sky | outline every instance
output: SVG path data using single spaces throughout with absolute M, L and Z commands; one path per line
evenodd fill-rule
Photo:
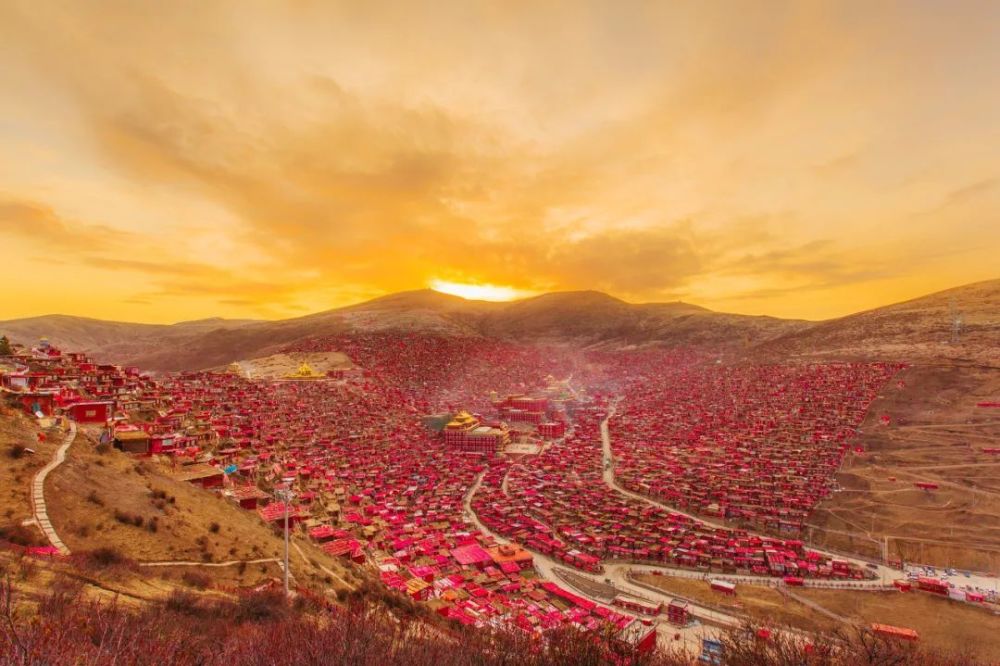
M 0 4 L 0 276 L 0 319 L 57 313 L 132 321 L 169 322 L 207 317 L 283 318 L 334 308 L 388 293 L 431 286 L 502 298 L 559 290 L 597 289 L 632 302 L 684 300 L 721 311 L 819 319 L 837 316 L 1000 275 L 1000 2 L 621 1 L 280 2 L 273 0 L 139 2 L 7 0 Z

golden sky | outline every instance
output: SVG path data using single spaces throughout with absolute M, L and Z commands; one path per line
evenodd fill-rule
M 214 316 L 277 318 L 322 310 L 390 292 L 449 282 L 495 285 L 514 293 L 597 288 L 630 301 L 686 300 L 718 310 L 808 318 L 832 317 L 1000 274 L 1000 2 L 610 1 L 317 2 L 264 0 L 140 2 L 6 0 L 0 11 L 0 319 L 51 313 L 163 322 Z

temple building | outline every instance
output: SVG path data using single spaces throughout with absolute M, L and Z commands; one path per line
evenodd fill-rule
M 496 453 L 510 442 L 510 436 L 504 424 L 492 425 L 483 425 L 478 418 L 466 411 L 461 411 L 453 416 L 452 420 L 447 423 L 442 431 L 446 445 L 464 452 L 484 454 Z
M 303 361 L 296 372 L 285 375 L 282 379 L 295 381 L 312 380 L 325 379 L 326 375 L 314 371 L 309 364 Z

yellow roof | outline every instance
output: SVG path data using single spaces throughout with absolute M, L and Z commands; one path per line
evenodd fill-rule
M 453 416 L 446 426 L 452 428 L 469 426 L 469 424 L 478 423 L 478 420 L 468 412 L 463 410 Z
M 302 378 L 321 378 L 323 375 L 314 371 L 307 362 L 302 362 L 297 371 L 286 375 L 287 378 L 293 378 L 297 379 Z
M 421 579 L 417 578 L 413 578 L 406 582 L 406 587 L 410 593 L 418 592 L 430 586 L 427 582 Z

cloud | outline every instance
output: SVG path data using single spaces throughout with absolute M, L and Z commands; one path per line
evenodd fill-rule
M 137 272 L 157 276 L 169 275 L 192 276 L 197 274 L 208 275 L 216 275 L 221 272 L 208 266 L 183 262 L 153 261 L 126 259 L 104 255 L 86 255 L 79 258 L 80 262 L 89 266 L 104 270 Z
M 755 3 L 627 5 L 443 3 L 430 13 L 414 7 L 301 2 L 293 8 L 249 1 L 160 6 L 155 13 L 128 3 L 109 3 L 99 13 L 66 3 L 0 7 L 0 59 L 13 73 L 0 81 L 40 122 L 10 125 L 65 160 L 59 178 L 50 179 L 52 157 L 36 158 L 33 193 L 0 205 L 0 233 L 51 240 L 65 265 L 141 279 L 144 299 L 240 308 L 315 309 L 378 293 L 423 286 L 434 278 L 510 285 L 521 289 L 601 289 L 638 301 L 691 292 L 713 280 L 779 302 L 788 291 L 864 283 L 907 268 L 907 260 L 940 245 L 941 227 L 975 208 L 981 225 L 997 207 L 990 196 L 997 174 L 976 155 L 991 153 L 997 95 L 978 80 L 987 63 L 959 78 L 944 70 L 980 60 L 988 23 L 969 8 L 955 11 L 946 26 L 923 8 L 790 3 L 759 13 Z M 946 117 L 917 100 L 963 100 Z M 920 195 L 928 179 L 944 194 L 945 210 Z M 55 212 L 87 209 L 99 211 L 80 224 Z M 935 43 L 933 68 L 926 43 Z
M 0 234 L 17 236 L 42 245 L 86 252 L 119 247 L 131 238 L 129 234 L 103 225 L 89 225 L 65 219 L 50 206 L 36 201 L 10 198 L 0 198 Z
M 943 202 L 940 208 L 947 208 L 951 206 L 959 205 L 973 202 L 983 196 L 996 192 L 997 187 L 1000 182 L 1000 178 L 992 177 L 975 182 L 958 188 L 948 193 Z

